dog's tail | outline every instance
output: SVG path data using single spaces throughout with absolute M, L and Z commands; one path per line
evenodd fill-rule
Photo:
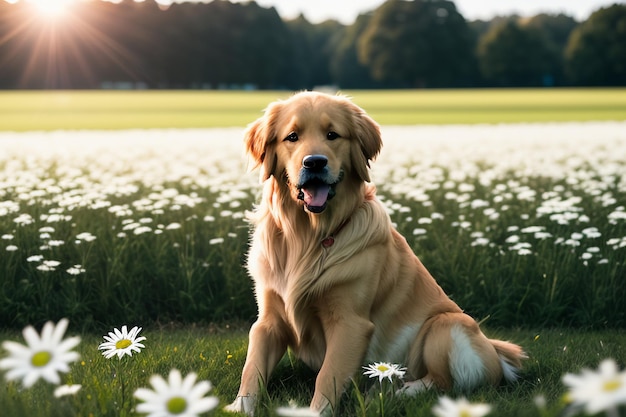
M 509 382 L 514 382 L 518 377 L 518 373 L 522 366 L 522 361 L 528 358 L 527 354 L 523 350 L 520 346 L 509 342 L 490 339 L 490 341 L 497 353 L 500 360 L 504 378 Z

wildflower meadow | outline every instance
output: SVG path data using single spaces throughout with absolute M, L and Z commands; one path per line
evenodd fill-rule
M 257 311 L 250 283 L 243 266 L 250 231 L 245 217 L 261 192 L 257 173 L 250 172 L 242 148 L 242 128 L 216 129 L 28 132 L 0 134 L 0 341 L 0 407 L 2 416 L 180 416 L 229 415 L 220 409 L 234 397 L 246 350 L 246 330 Z M 394 223 L 449 295 L 487 329 L 488 335 L 508 338 L 522 345 L 530 356 L 517 384 L 485 388 L 473 393 L 440 393 L 432 390 L 411 399 L 401 395 L 404 364 L 366 363 L 334 413 L 339 416 L 485 416 L 626 415 L 626 308 L 626 122 L 570 122 L 566 123 L 457 126 L 383 126 L 384 152 L 372 166 L 372 177 Z M 288 354 L 265 390 L 255 415 L 306 416 L 315 376 Z

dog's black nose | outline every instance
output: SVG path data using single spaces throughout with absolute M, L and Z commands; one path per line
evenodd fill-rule
M 302 164 L 304 168 L 314 171 L 318 171 L 323 169 L 327 165 L 328 161 L 327 157 L 323 155 L 308 155 L 303 158 Z

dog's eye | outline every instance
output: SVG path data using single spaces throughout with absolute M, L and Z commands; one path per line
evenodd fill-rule
M 334 140 L 340 137 L 341 136 L 337 133 L 333 131 L 331 131 L 327 133 L 327 139 L 330 140 Z
M 292 132 L 283 140 L 286 141 L 294 142 L 298 141 L 298 136 L 296 132 Z

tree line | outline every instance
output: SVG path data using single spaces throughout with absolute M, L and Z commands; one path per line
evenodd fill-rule
M 45 18 L 36 12 L 33 4 L 23 1 L 12 3 L 0 1 L 0 88 L 222 88 L 301 89 L 324 85 L 351 88 L 505 87 L 532 86 L 626 86 L 626 4 L 617 4 L 597 10 L 581 23 L 570 16 L 541 14 L 528 19 L 515 16 L 497 17 L 489 21 L 467 21 L 450 0 L 388 0 L 372 12 L 360 15 L 353 24 L 347 26 L 331 20 L 315 25 L 301 16 L 292 20 L 282 19 L 274 8 L 264 8 L 255 3 L 231 3 L 225 0 L 215 0 L 209 3 L 175 3 L 165 9 L 153 0 L 139 2 L 124 0 L 117 4 L 96 0 L 75 3 L 65 16 L 57 19 Z

